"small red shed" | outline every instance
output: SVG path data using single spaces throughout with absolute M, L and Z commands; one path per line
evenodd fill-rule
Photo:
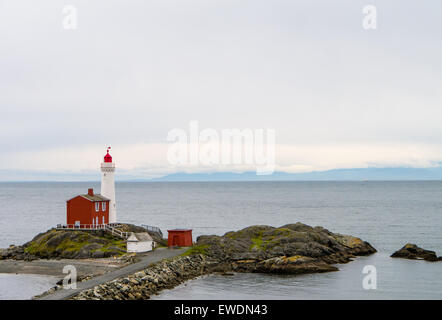
M 93 189 L 89 188 L 87 194 L 77 196 L 67 201 L 67 223 L 68 227 L 88 228 L 108 224 L 109 222 L 109 204 L 110 200 L 98 194 L 94 194 Z
M 190 229 L 174 229 L 172 230 L 167 230 L 168 232 L 168 247 L 180 246 L 181 247 L 188 247 L 193 245 L 192 238 L 192 230 Z

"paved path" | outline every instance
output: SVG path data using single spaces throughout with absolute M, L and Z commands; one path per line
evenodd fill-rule
M 53 293 L 40 298 L 37 300 L 65 300 L 83 291 L 112 280 L 130 275 L 146 268 L 149 264 L 157 262 L 167 258 L 178 256 L 187 250 L 187 248 L 175 249 L 159 248 L 154 251 L 146 254 L 142 256 L 140 261 L 102 275 L 93 278 L 87 281 L 77 283 L 77 289 L 59 289 Z

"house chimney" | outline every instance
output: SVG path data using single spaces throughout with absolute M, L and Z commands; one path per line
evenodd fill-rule
M 89 188 L 88 191 L 88 195 L 93 196 L 94 196 L 93 188 Z

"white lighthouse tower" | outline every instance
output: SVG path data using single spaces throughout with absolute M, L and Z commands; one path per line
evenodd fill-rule
M 115 192 L 115 179 L 114 181 L 115 163 L 111 161 L 113 160 L 109 152 L 110 147 L 107 148 L 107 153 L 104 157 L 104 161 L 101 165 L 102 178 L 101 181 L 101 195 L 109 199 L 110 199 L 109 208 L 109 223 L 116 223 L 117 221 L 116 209 Z

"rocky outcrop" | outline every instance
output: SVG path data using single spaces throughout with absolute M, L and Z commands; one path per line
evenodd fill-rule
M 350 262 L 355 256 L 372 254 L 376 251 L 370 244 L 355 237 L 333 233 L 321 227 L 313 227 L 300 223 L 295 223 L 276 228 L 268 226 L 252 226 L 236 232 L 229 232 L 222 236 L 200 236 L 197 240 L 197 245 L 191 250 L 205 254 L 223 264 L 231 264 L 233 271 L 295 274 L 304 273 L 334 271 L 339 270 L 330 264 Z
M 25 248 L 23 246 L 19 246 L 11 245 L 9 248 L 5 249 L 0 249 L 0 260 L 12 259 L 17 260 L 21 260 L 30 261 L 38 259 L 35 255 L 25 252 Z
M 115 257 L 121 256 L 126 253 L 126 241 L 110 234 L 103 230 L 91 231 L 50 229 L 46 232 L 38 234 L 30 241 L 21 246 L 16 246 L 12 245 L 6 249 L 0 249 L 0 260 L 5 259 L 25 260 L 46 259 L 55 259 L 59 258 L 70 259 L 100 258 Z M 119 229 L 124 232 L 146 232 L 145 228 L 130 224 L 121 224 Z M 167 245 L 167 240 L 162 238 L 161 235 L 155 232 L 147 231 L 154 240 L 157 245 Z
M 99 285 L 91 289 L 82 292 L 70 299 L 75 300 L 126 300 L 149 299 L 151 295 L 155 294 L 160 290 L 172 288 L 190 279 L 212 272 L 217 262 L 203 255 L 198 254 L 190 256 L 178 257 L 171 260 L 165 260 L 127 277 L 117 279 L 110 282 Z
M 391 257 L 396 258 L 402 258 L 416 260 L 436 261 L 441 261 L 442 257 L 437 257 L 436 253 L 433 251 L 428 250 L 418 247 L 417 245 L 408 243 L 403 247 L 399 250 L 395 252 L 391 255 Z
M 103 231 L 71 231 L 51 229 L 46 232 L 38 235 L 29 242 L 21 246 L 10 246 L 9 248 L 0 250 L 0 259 L 31 260 L 42 258 L 45 259 L 55 259 L 59 258 L 72 259 L 97 258 L 103 258 L 115 256 L 120 256 L 126 253 L 126 242 Z
M 240 260 L 232 263 L 232 270 L 238 272 L 254 272 L 263 273 L 286 274 L 295 274 L 320 273 L 334 271 L 338 271 L 338 268 L 318 259 L 311 258 L 303 256 L 292 256 L 290 257 L 283 256 L 269 259 L 263 261 L 249 260 Z

